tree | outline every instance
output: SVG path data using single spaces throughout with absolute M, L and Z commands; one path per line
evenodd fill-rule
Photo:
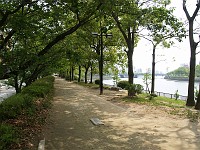
M 167 74 L 168 76 L 175 77 L 188 77 L 189 75 L 189 68 L 185 67 L 179 67 L 179 68 L 175 70 L 168 73 Z
M 158 45 L 162 44 L 162 46 L 169 48 L 173 43 L 174 38 L 180 42 L 182 37 L 185 37 L 185 31 L 183 27 L 183 23 L 179 22 L 173 14 L 172 15 L 173 11 L 172 9 L 168 10 L 167 11 L 166 7 L 151 7 L 149 10 L 149 15 L 147 15 L 148 20 L 149 18 L 147 25 L 146 23 L 147 29 L 150 32 L 147 37 L 146 35 L 144 38 L 151 42 L 153 46 L 152 59 L 152 77 L 151 90 L 151 94 L 154 94 L 155 80 L 155 73 L 156 55 L 156 49 Z
M 86 23 L 91 19 L 102 4 L 101 2 L 95 2 L 63 1 L 43 1 L 39 3 L 36 1 L 33 3 L 25 5 L 21 5 L 21 0 L 19 1 L 3 3 L 1 6 L 1 11 L 2 19 L 1 17 L 2 26 L 1 30 L 5 36 L 2 43 L 5 43 L 5 39 L 10 42 L 13 37 L 15 36 L 16 43 L 20 43 L 18 35 L 24 35 L 24 38 L 29 39 L 28 43 L 35 43 L 31 45 L 23 45 L 23 49 L 30 50 L 28 53 L 32 53 L 22 61 L 17 68 L 10 69 L 10 67 L 4 58 L 5 53 L 10 53 L 11 48 L 8 50 L 2 50 L 0 55 L 1 61 L 0 66 L 1 70 L 0 79 L 3 79 L 11 77 L 16 74 L 18 74 L 24 70 L 28 70 L 32 66 L 38 67 L 38 60 L 40 60 L 46 58 L 45 56 L 52 51 L 54 46 L 58 43 L 63 40 L 69 35 L 75 32 L 79 28 Z M 6 17 L 5 14 L 13 15 L 13 17 Z M 6 33 L 6 31 L 16 31 L 11 34 L 10 32 Z M 37 34 L 37 32 L 44 33 L 42 34 Z M 2 44 L 4 49 L 6 48 L 4 45 Z
M 134 75 L 133 70 L 133 62 L 132 58 L 133 56 L 134 48 L 137 42 L 137 33 L 136 35 L 140 22 L 141 24 L 143 14 L 142 10 L 138 8 L 138 3 L 134 1 L 127 1 L 121 2 L 118 4 L 115 5 L 120 7 L 111 8 L 112 12 L 111 13 L 113 18 L 116 23 L 116 25 L 123 36 L 124 39 L 126 44 L 127 49 L 123 50 L 126 52 L 128 60 L 128 80 L 130 84 L 133 84 L 133 79 Z M 135 93 L 128 92 L 128 95 L 131 96 L 133 95 L 130 95 Z
M 148 20 L 146 16 L 148 16 L 148 10 L 147 8 L 153 6 L 150 4 L 154 4 L 157 2 L 161 4 L 162 5 L 166 5 L 169 1 L 162 0 L 154 1 L 142 1 L 129 0 L 125 1 L 118 1 L 112 8 L 110 13 L 111 13 L 116 25 L 123 36 L 125 43 L 126 48 L 125 51 L 127 55 L 128 61 L 128 80 L 130 84 L 133 84 L 134 73 L 133 72 L 133 62 L 132 58 L 133 58 L 134 47 L 136 46 L 139 39 L 139 35 L 141 27 L 149 23 L 145 20 Z M 128 92 L 129 97 L 133 95 L 130 95 L 135 93 Z M 112 0 L 111 3 L 113 2 Z
M 195 42 L 194 39 L 194 21 L 200 8 L 200 1 L 197 1 L 196 8 L 191 17 L 187 9 L 186 4 L 187 0 L 183 0 L 183 9 L 187 18 L 187 19 L 189 23 L 189 34 L 190 50 L 190 67 L 189 78 L 188 91 L 188 95 L 187 99 L 186 106 L 193 106 L 195 105 L 194 96 L 194 88 L 195 74 L 196 58 L 196 49 L 198 45 L 199 42 Z M 200 107 L 199 108 L 200 110 Z

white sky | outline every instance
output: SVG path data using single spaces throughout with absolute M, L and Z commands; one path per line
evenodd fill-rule
M 156 71 L 160 71 L 161 72 L 166 73 L 167 69 L 169 70 L 167 71 L 171 71 L 178 68 L 182 64 L 188 64 L 189 66 L 190 54 L 190 49 L 189 42 L 188 38 L 183 40 L 183 42 L 179 43 L 180 42 L 175 42 L 174 46 L 168 49 L 166 48 L 158 47 L 156 50 L 156 54 L 159 55 L 164 55 L 162 56 L 156 56 L 156 61 L 160 61 L 156 64 Z M 135 71 L 140 68 L 141 68 L 144 73 L 149 68 L 151 68 L 152 60 L 152 44 L 149 43 L 145 40 L 141 40 L 138 45 L 135 49 L 133 59 L 133 63 L 135 70 Z M 185 14 L 182 7 L 182 0 L 172 0 L 172 2 L 171 6 L 176 8 L 175 13 L 176 16 L 184 21 L 186 20 Z M 196 4 L 197 0 L 188 0 L 187 4 L 187 8 L 190 14 L 192 15 L 196 7 Z M 197 58 L 197 64 L 199 64 L 200 60 L 200 54 L 198 54 L 196 58 Z M 196 35 L 195 39 L 196 43 L 199 39 Z M 200 51 L 200 47 L 198 47 L 196 52 Z M 166 61 L 161 61 L 159 60 L 165 60 L 166 58 Z M 200 19 L 198 16 L 199 20 L 200 20 Z

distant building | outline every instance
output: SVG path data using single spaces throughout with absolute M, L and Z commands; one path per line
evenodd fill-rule
M 180 67 L 184 67 L 189 68 L 189 65 L 185 63 L 183 64 L 181 64 Z

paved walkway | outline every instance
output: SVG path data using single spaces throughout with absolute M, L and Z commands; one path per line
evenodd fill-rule
M 175 126 L 179 126 L 179 130 L 174 129 L 170 126 L 163 129 L 166 119 L 164 116 L 160 123 L 154 121 L 157 118 L 153 117 L 144 118 L 144 115 L 131 111 L 125 107 L 120 107 L 108 101 L 106 101 L 104 96 L 100 96 L 93 91 L 73 83 L 67 82 L 60 78 L 56 78 L 55 83 L 55 93 L 53 106 L 48 123 L 44 131 L 44 135 L 46 142 L 45 150 L 162 150 L 200 150 L 199 126 L 194 124 L 181 125 L 184 122 L 180 122 Z M 91 123 L 90 119 L 95 117 L 100 119 L 105 124 L 103 125 L 96 126 Z M 186 136 L 182 136 L 191 128 L 197 130 L 198 134 L 191 132 Z M 169 133 L 166 131 L 169 130 Z

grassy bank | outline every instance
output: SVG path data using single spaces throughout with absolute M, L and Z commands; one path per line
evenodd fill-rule
M 45 121 L 47 114 L 49 107 L 50 109 L 53 90 L 54 77 L 50 76 L 38 80 L 32 83 L 30 86 L 23 88 L 21 93 L 12 96 L 3 101 L 0 105 L 0 150 L 9 149 L 31 149 L 34 145 L 31 140 L 40 130 L 42 125 Z

